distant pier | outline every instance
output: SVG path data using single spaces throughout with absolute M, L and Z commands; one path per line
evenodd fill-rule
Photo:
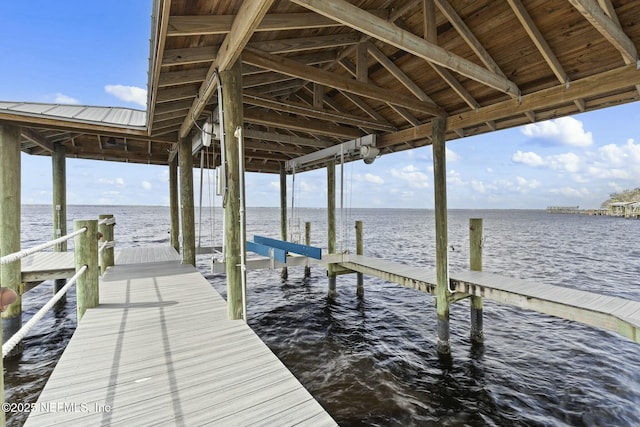
M 548 206 L 546 210 L 548 212 L 546 213 L 561 214 L 575 214 L 580 213 L 580 211 L 579 206 Z

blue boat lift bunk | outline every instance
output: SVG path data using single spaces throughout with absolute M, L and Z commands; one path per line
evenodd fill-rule
M 322 260 L 322 248 L 280 240 L 256 235 L 254 235 L 253 241 L 246 241 L 246 250 L 265 257 L 257 259 L 247 259 L 246 264 L 247 270 L 262 269 L 272 269 L 281 267 L 296 266 L 308 266 L 311 259 Z M 226 273 L 224 260 L 218 260 L 214 258 L 212 265 L 212 273 Z

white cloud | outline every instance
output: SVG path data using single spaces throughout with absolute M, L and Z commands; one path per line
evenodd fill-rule
M 581 198 L 589 196 L 590 191 L 585 188 L 578 188 L 578 189 L 571 187 L 563 187 L 559 188 L 550 190 L 550 192 L 555 194 L 559 194 L 565 197 L 577 198 Z
M 375 184 L 384 184 L 384 179 L 381 177 L 370 173 L 366 173 L 364 176 L 364 180 L 367 182 Z
M 483 182 L 475 180 L 472 180 L 471 183 L 472 188 L 475 192 L 482 193 L 486 193 L 487 190 Z
M 408 165 L 400 169 L 391 168 L 390 172 L 393 177 L 398 178 L 408 183 L 409 187 L 414 188 L 429 188 L 428 176 L 413 165 Z
M 133 86 L 117 85 L 105 85 L 105 91 L 110 94 L 123 101 L 135 103 L 141 106 L 146 108 L 147 96 L 147 92 L 145 89 Z
M 460 156 L 455 152 L 452 150 L 448 148 L 446 148 L 446 160 L 452 162 L 454 162 L 460 160 Z
M 539 138 L 551 140 L 563 145 L 578 147 L 587 147 L 593 145 L 593 137 L 591 132 L 585 132 L 582 122 L 571 117 L 563 117 L 556 119 L 527 125 L 522 128 L 522 133 L 527 136 L 534 138 Z
M 80 102 L 78 99 L 65 95 L 61 93 L 56 93 L 54 97 L 54 102 L 58 104 L 80 104 Z
M 519 150 L 512 156 L 512 161 L 518 163 L 522 163 L 531 166 L 540 166 L 544 164 L 543 158 L 537 154 L 533 152 L 523 152 Z
M 150 182 L 146 181 L 142 181 L 141 186 L 142 184 L 143 189 L 147 190 L 151 190 L 152 188 L 152 184 Z
M 548 156 L 545 158 L 545 162 L 551 169 L 565 171 L 574 173 L 579 171 L 580 157 L 575 154 L 570 152 L 570 153 Z
M 115 179 L 100 178 L 98 179 L 98 183 L 104 185 L 123 187 L 125 186 L 125 182 L 123 178 L 119 177 Z

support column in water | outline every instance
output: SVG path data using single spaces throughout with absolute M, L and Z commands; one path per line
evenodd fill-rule
M 52 154 L 53 196 L 53 240 L 67 234 L 66 211 L 67 211 L 66 200 L 66 148 L 61 144 L 55 142 Z M 54 295 L 66 284 L 66 279 L 56 279 L 54 283 L 53 291 Z M 55 252 L 67 252 L 67 241 L 57 244 L 54 248 Z M 66 301 L 66 293 L 58 302 L 59 305 L 64 305 Z
M 242 289 L 243 277 L 246 273 L 240 266 L 241 260 L 241 245 L 245 245 L 245 236 L 242 236 L 240 230 L 247 227 L 240 227 L 241 216 L 240 211 L 240 196 L 245 192 L 240 190 L 241 181 L 240 176 L 242 172 L 239 160 L 239 142 L 234 132 L 238 126 L 243 127 L 242 90 L 242 61 L 240 57 L 230 69 L 219 72 L 222 86 L 224 120 L 223 126 L 225 142 L 226 180 L 227 188 L 226 188 L 224 212 L 225 218 L 225 227 L 227 294 L 228 319 L 243 319 L 243 293 Z
M 287 186 L 285 166 L 284 162 L 280 162 L 280 198 L 281 240 L 287 241 Z M 281 271 L 281 279 L 288 279 L 288 271 L 287 267 L 283 267 Z
M 190 141 L 182 138 L 179 142 L 180 186 L 180 198 L 182 218 L 182 263 L 196 266 L 195 233 L 194 200 L 193 191 L 193 162 L 192 147 Z
M 470 269 L 474 271 L 482 271 L 482 249 L 483 227 L 483 220 L 480 218 L 472 218 L 470 221 Z M 473 343 L 480 344 L 484 343 L 483 320 L 483 301 L 482 297 L 476 296 L 470 296 L 470 338 Z
M 437 345 L 438 354 L 450 355 L 449 301 L 448 251 L 447 204 L 446 181 L 446 156 L 445 135 L 446 119 L 438 117 L 432 120 L 432 141 L 434 172 L 436 254 L 436 274 L 437 278 L 436 295 L 437 327 L 438 338 Z

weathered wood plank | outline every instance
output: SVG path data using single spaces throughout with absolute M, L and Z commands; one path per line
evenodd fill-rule
M 39 398 L 38 404 L 44 405 L 48 402 L 73 405 L 81 410 L 34 411 L 25 425 L 157 425 L 161 424 L 184 425 L 219 424 L 336 425 L 332 419 L 244 322 L 227 320 L 226 303 L 194 268 L 175 261 L 140 264 L 119 264 L 109 269 L 101 280 L 99 307 L 88 310 Z M 153 260 L 168 254 L 164 249 L 132 248 L 119 252 L 120 261 Z M 107 404 L 110 411 L 101 410 Z M 174 250 L 170 255 L 179 258 Z

